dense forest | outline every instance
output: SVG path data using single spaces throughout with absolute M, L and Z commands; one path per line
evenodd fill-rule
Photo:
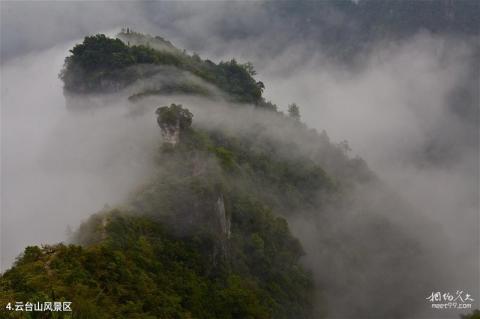
M 149 45 L 163 40 L 153 38 L 154 42 L 140 34 L 136 34 L 136 39 L 130 33 L 122 33 L 118 36 L 125 38 L 127 43 L 143 40 L 139 45 L 127 45 L 119 39 L 111 39 L 101 34 L 85 38 L 84 42 L 75 46 L 71 51 L 72 55 L 66 59 L 66 67 L 61 75 L 66 90 L 77 93 L 118 91 L 140 79 L 152 77 L 156 73 L 154 68 L 138 68 L 142 65 L 152 66 L 156 65 L 169 66 L 184 70 L 216 86 L 230 97 L 234 102 L 249 103 L 262 106 L 271 106 L 262 99 L 263 83 L 255 81 L 252 77 L 254 73 L 253 67 L 249 64 L 240 64 L 233 60 L 216 64 L 208 60 L 204 61 L 197 55 L 190 55 L 175 49 L 170 43 L 168 49 L 157 50 Z M 149 94 L 158 94 L 177 93 L 210 95 L 209 89 L 186 80 L 179 82 L 172 79 L 171 83 L 160 88 L 138 93 L 136 97 Z

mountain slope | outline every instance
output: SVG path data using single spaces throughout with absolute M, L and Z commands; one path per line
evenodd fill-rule
M 348 157 L 348 143 L 333 144 L 325 132 L 319 133 L 306 127 L 297 116 L 291 117 L 280 112 L 262 97 L 263 84 L 253 78 L 255 72 L 250 64 L 241 65 L 233 61 L 216 64 L 171 48 L 162 38 L 160 48 L 148 47 L 152 37 L 135 34 L 127 43 L 101 35 L 88 37 L 72 49 L 61 75 L 66 97 L 75 96 L 79 109 L 90 107 L 88 96 L 116 97 L 134 111 L 151 111 L 151 122 L 144 125 L 155 125 L 154 109 L 164 98 L 189 100 L 188 109 L 177 104 L 156 108 L 160 144 L 156 156 L 157 165 L 150 178 L 123 205 L 97 213 L 79 228 L 69 246 L 28 247 L 12 268 L 2 275 L 0 282 L 2 303 L 18 300 L 41 301 L 49 298 L 70 300 L 78 318 L 320 318 L 328 312 L 338 316 L 381 318 L 389 317 L 408 318 L 423 303 L 425 287 L 430 287 L 437 274 L 432 269 L 433 263 L 411 226 L 401 222 L 414 213 L 379 180 L 362 159 Z M 398 295 L 387 302 L 380 300 L 393 290 Z M 423 220 L 417 224 L 425 231 L 432 227 Z M 361 294 L 368 294 L 370 301 L 357 300 Z M 200 86 L 202 90 L 192 89 L 187 80 Z M 291 224 L 304 247 L 291 233 Z

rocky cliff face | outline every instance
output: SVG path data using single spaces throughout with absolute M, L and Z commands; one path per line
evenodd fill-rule
M 220 226 L 220 230 L 225 239 L 229 239 L 230 237 L 231 230 L 230 229 L 231 225 L 231 221 L 229 216 L 227 216 L 225 208 L 225 206 L 223 194 L 220 194 L 216 202 L 216 205 L 215 210 L 217 214 Z
M 214 210 L 216 215 L 217 222 L 218 220 L 219 230 L 220 242 L 218 246 L 220 256 L 225 260 L 228 256 L 228 242 L 230 238 L 231 232 L 231 221 L 230 216 L 226 213 L 224 198 L 223 194 L 220 194 L 215 202 L 215 206 Z
M 177 119 L 174 125 L 163 123 L 160 120 L 158 123 L 161 129 L 161 132 L 164 142 L 173 146 L 174 146 L 179 142 L 180 138 L 180 123 L 178 119 Z
M 157 122 L 161 129 L 161 132 L 165 143 L 175 146 L 180 140 L 180 136 L 183 131 L 187 131 L 190 129 L 192 122 L 193 115 L 189 110 L 185 109 L 180 105 L 172 104 L 170 107 L 166 106 L 160 107 L 156 110 L 157 118 Z

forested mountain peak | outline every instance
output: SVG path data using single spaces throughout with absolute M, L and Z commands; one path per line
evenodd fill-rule
M 232 101 L 240 103 L 248 103 L 267 108 L 275 108 L 261 96 L 264 88 L 263 83 L 254 79 L 255 72 L 251 63 L 241 64 L 234 59 L 216 64 L 209 60 L 203 60 L 196 54 L 191 54 L 177 49 L 169 42 L 161 38 L 129 31 L 120 33 L 116 39 L 109 38 L 102 34 L 86 37 L 82 43 L 77 45 L 70 51 L 71 55 L 65 59 L 65 66 L 60 76 L 64 83 L 64 87 L 67 94 L 104 93 L 131 89 L 130 100 L 136 100 L 146 96 L 172 94 L 191 94 L 203 96 L 212 96 L 217 94 L 216 90 L 222 92 Z M 157 77 L 167 74 L 168 82 L 160 81 Z M 135 86 L 141 81 L 149 83 L 139 87 Z

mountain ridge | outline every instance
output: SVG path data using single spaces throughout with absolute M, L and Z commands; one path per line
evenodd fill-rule
M 433 261 L 425 254 L 427 249 L 401 220 L 410 210 L 372 171 L 360 157 L 350 158 L 348 142 L 332 143 L 326 132 L 318 133 L 301 122 L 299 113 L 286 115 L 261 96 L 264 84 L 254 79 L 255 71 L 251 64 L 239 64 L 234 60 L 217 64 L 179 51 L 165 53 L 143 43 L 133 45 L 101 35 L 87 37 L 72 49 L 61 74 L 66 98 L 75 94 L 80 110 L 89 108 L 88 96 L 118 95 L 132 109 L 196 92 L 178 89 L 178 73 L 188 72 L 215 86 L 222 94 L 196 96 L 187 107 L 174 103 L 153 110 L 151 104 L 146 110 L 152 114 L 148 125 L 159 125 L 157 163 L 150 180 L 134 191 L 125 204 L 96 213 L 78 229 L 70 245 L 27 247 L 11 269 L 1 275 L 2 302 L 29 298 L 40 301 L 51 296 L 71 299 L 78 318 L 321 318 L 337 306 L 335 300 L 348 300 L 363 291 L 379 290 L 377 304 L 385 294 L 395 288 L 400 298 L 373 309 L 364 304 L 352 304 L 339 315 L 370 315 L 370 318 L 407 317 L 422 305 L 424 289 L 430 286 L 436 274 L 432 270 Z M 316 228 L 313 240 L 307 240 L 308 232 L 297 231 L 293 235 L 290 227 L 300 221 Z M 156 82 L 149 72 L 175 83 L 174 95 L 164 91 L 165 82 Z M 147 91 L 145 86 L 137 85 L 139 80 L 157 86 L 157 90 Z M 364 272 L 377 274 L 375 282 L 365 282 Z M 132 92 L 147 94 L 146 98 L 133 98 Z M 412 306 L 404 308 L 406 300 Z M 425 230 L 432 226 L 425 222 Z

